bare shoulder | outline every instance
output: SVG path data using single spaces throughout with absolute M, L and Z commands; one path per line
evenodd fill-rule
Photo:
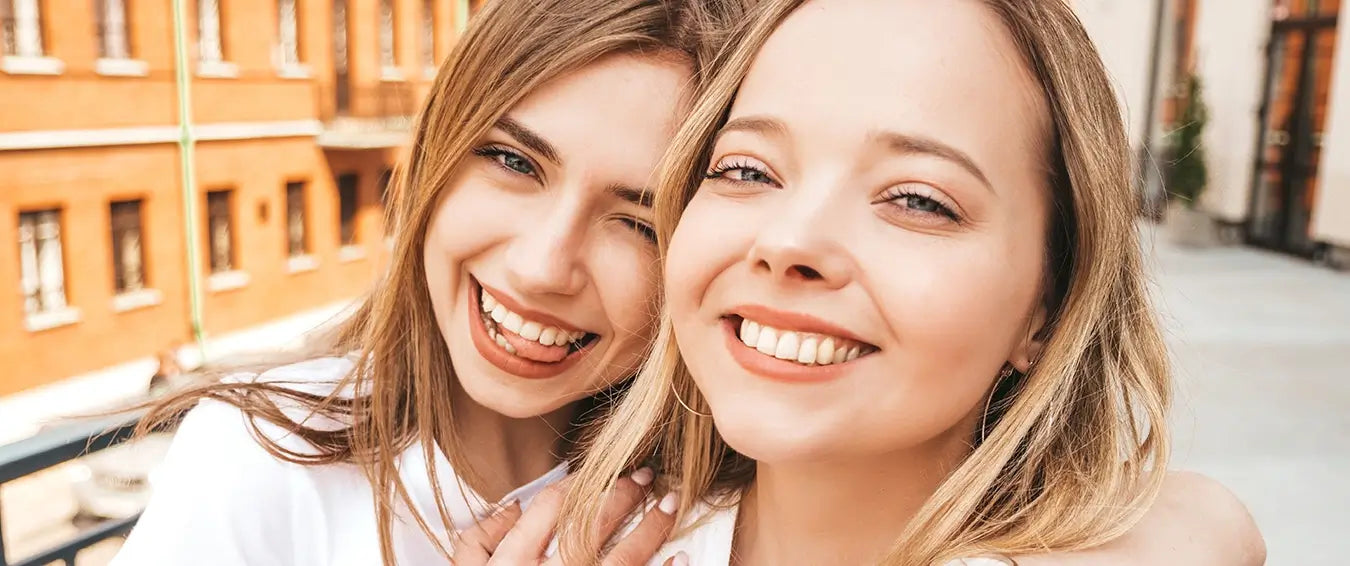
M 1018 557 L 1018 564 L 1024 566 L 1084 565 L 1105 566 L 1168 564 L 1185 564 L 1189 566 L 1260 566 L 1265 563 L 1266 551 L 1264 540 L 1254 520 L 1246 507 L 1231 490 L 1212 478 L 1194 472 L 1170 472 L 1166 478 L 1158 498 L 1142 519 L 1125 535 L 1103 546 L 1078 552 Z
M 1215 557 L 1206 563 L 1258 566 L 1265 563 L 1266 551 L 1264 539 L 1255 521 L 1245 504 L 1228 488 L 1213 478 L 1194 472 L 1175 471 L 1168 474 L 1158 500 L 1143 521 L 1159 523 L 1158 528 L 1175 528 L 1193 530 L 1200 542 L 1200 550 Z

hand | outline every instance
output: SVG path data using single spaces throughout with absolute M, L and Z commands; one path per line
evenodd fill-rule
M 546 489 L 534 499 L 530 509 L 522 513 L 518 502 L 504 507 L 471 529 L 461 532 L 451 557 L 454 566 L 564 566 L 560 555 L 544 556 L 554 534 L 566 484 L 565 480 Z M 600 560 L 601 566 L 644 566 L 666 541 L 673 527 L 677 499 L 673 493 L 665 496 L 658 505 L 645 515 L 636 528 L 611 548 Z M 614 490 L 608 495 L 595 526 L 595 535 L 604 538 L 611 537 L 625 522 L 630 513 L 647 499 L 655 475 L 650 469 L 644 468 L 618 481 Z M 664 566 L 682 566 L 688 564 L 688 557 L 680 553 L 666 561 Z

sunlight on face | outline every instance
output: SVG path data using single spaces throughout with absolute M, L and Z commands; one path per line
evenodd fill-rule
M 801 7 L 770 37 L 743 84 L 711 157 L 708 176 L 684 213 L 669 252 L 667 297 L 683 355 L 711 406 L 720 432 L 734 449 L 763 462 L 879 456 L 923 447 L 956 451 L 967 440 L 993 380 L 1007 361 L 1026 369 L 1039 319 L 1048 201 L 1044 152 L 1049 115 L 1007 32 L 994 15 L 975 2 L 840 0 Z
M 460 382 L 473 400 L 499 413 L 518 418 L 537 416 L 562 407 L 632 373 L 651 337 L 654 301 L 658 291 L 649 197 L 653 171 L 687 106 L 682 89 L 690 76 L 687 67 L 666 58 L 619 55 L 606 58 L 544 85 L 517 105 L 484 137 L 452 178 L 429 229 L 425 252 L 425 270 L 437 322 L 448 346 Z

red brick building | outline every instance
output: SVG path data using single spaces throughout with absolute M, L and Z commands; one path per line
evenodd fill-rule
M 8 361 L 0 379 L 0 396 L 149 355 L 174 340 L 192 341 L 196 310 L 205 336 L 226 333 L 357 296 L 369 286 L 384 248 L 381 189 L 407 135 L 409 121 L 471 8 L 466 0 L 181 0 L 189 112 L 180 115 L 172 2 L 135 0 L 0 0 L 0 240 L 0 284 L 13 290 L 0 295 L 0 358 Z M 193 183 L 184 183 L 185 155 L 191 156 Z M 192 288 L 200 289 L 199 309 L 193 309 Z M 178 143 L 185 131 L 196 143 Z M 199 270 L 187 267 L 195 254 Z

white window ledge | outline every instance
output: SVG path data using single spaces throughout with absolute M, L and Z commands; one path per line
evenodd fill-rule
M 301 255 L 299 256 L 293 256 L 288 258 L 287 269 L 289 273 L 297 273 L 313 271 L 317 269 L 319 265 L 317 258 L 311 255 Z
M 309 65 L 301 63 L 294 63 L 292 64 L 285 64 L 278 68 L 277 74 L 280 78 L 291 79 L 309 79 L 313 77 L 312 69 Z
M 208 278 L 207 285 L 209 289 L 214 292 L 218 292 L 239 289 L 249 284 L 250 277 L 247 272 L 235 270 L 211 274 Z
M 143 77 L 148 75 L 148 63 L 142 60 L 128 59 L 121 59 L 101 58 L 96 61 L 95 69 L 98 74 L 106 76 L 133 77 Z
M 0 60 L 0 71 L 14 75 L 61 75 L 64 70 L 64 63 L 60 60 L 53 57 L 43 56 L 2 56 Z
M 199 77 L 208 78 L 237 78 L 239 74 L 238 66 L 234 63 L 217 61 L 202 61 L 198 63 L 197 73 Z
M 433 66 L 426 66 L 423 71 L 423 75 L 425 79 L 429 80 L 433 80 L 436 78 L 438 71 L 437 67 Z
M 339 260 L 343 262 L 350 262 L 360 260 L 366 258 L 366 251 L 363 247 L 355 245 L 348 245 L 340 247 L 338 254 Z
M 396 243 L 395 239 L 391 236 L 384 239 L 384 243 L 387 250 L 392 252 L 395 249 Z
M 158 305 L 162 303 L 163 299 L 163 293 L 156 289 L 142 289 L 115 295 L 112 300 L 112 307 L 115 312 L 125 312 Z
M 381 72 L 381 81 L 403 81 L 405 78 L 400 68 L 393 66 L 383 66 Z
M 28 314 L 25 319 L 25 328 L 31 332 L 36 332 L 74 324 L 81 320 L 81 314 L 79 309 L 68 307 Z

